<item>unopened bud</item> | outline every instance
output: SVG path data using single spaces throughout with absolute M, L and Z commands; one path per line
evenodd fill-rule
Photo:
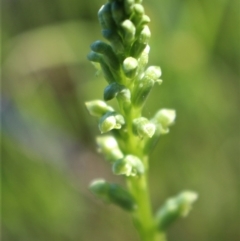
M 102 153 L 106 159 L 108 161 L 112 163 L 119 159 L 120 159 L 124 156 L 123 155 L 121 151 L 115 138 L 114 137 L 109 135 L 105 136 L 102 135 L 98 137 L 97 136 L 96 140 L 98 147 L 98 152 Z
M 135 200 L 132 196 L 128 191 L 124 189 L 120 186 L 116 184 L 110 184 L 109 195 L 112 202 L 122 208 L 127 211 L 133 211 L 137 209 L 137 204 Z
M 87 56 L 88 60 L 90 60 L 92 62 L 96 62 L 100 63 L 102 59 L 102 55 L 97 53 L 93 51 L 91 51 Z
M 124 2 L 124 6 L 125 12 L 129 15 L 133 12 L 133 8 L 134 6 L 135 0 L 125 0 Z
M 99 21 L 103 29 L 114 29 L 116 26 L 114 20 L 112 16 L 111 9 L 111 3 L 106 3 L 108 4 L 103 5 L 100 9 L 98 13 L 98 15 Z
M 123 89 L 118 93 L 117 97 L 120 99 L 121 99 L 122 103 L 125 104 L 130 103 L 131 101 L 131 93 L 129 89 L 125 88 Z
M 145 77 L 149 78 L 150 79 L 155 80 L 155 81 L 159 79 L 162 73 L 160 67 L 158 66 L 150 66 L 150 68 L 149 66 L 145 72 Z
M 140 25 L 145 25 L 149 23 L 150 23 L 151 20 L 150 20 L 149 16 L 145 15 L 144 14 L 141 18 Z
M 133 9 L 135 14 L 139 16 L 139 15 L 142 16 L 143 15 L 145 11 L 144 12 L 144 8 L 141 4 L 137 3 L 135 5 L 134 3 Z
M 109 29 L 104 29 L 103 31 L 102 29 L 102 34 L 104 38 L 105 38 L 109 41 L 110 41 L 114 51 L 117 54 L 122 54 L 124 51 L 125 50 L 124 47 L 122 40 L 120 36 L 116 31 L 117 30 Z
M 117 126 L 116 120 L 114 116 L 109 116 L 105 117 L 105 115 L 100 119 L 99 126 L 99 131 L 100 129 L 101 133 L 105 133 L 111 131 L 113 129 L 120 129 L 121 127 L 122 126 Z
M 157 127 L 157 129 L 159 134 L 167 134 L 169 131 L 169 127 L 174 123 L 176 116 L 176 111 L 171 109 L 162 109 L 157 112 L 152 120 L 154 124 L 155 123 Z
M 197 200 L 198 196 L 195 192 L 190 191 L 186 191 L 181 193 L 177 196 L 167 200 L 163 207 L 157 212 L 156 217 L 157 225 L 160 231 L 164 231 L 176 220 L 180 217 L 185 217 L 189 212 L 192 208 L 193 203 Z
M 141 117 L 140 118 L 134 119 L 133 122 L 133 133 L 141 138 L 146 137 L 150 138 L 154 135 L 155 131 L 156 128 L 154 124 L 150 122 L 147 118 Z
M 115 112 L 108 112 L 100 118 L 99 123 L 99 131 L 100 129 L 101 133 L 105 133 L 111 131 L 113 129 L 121 129 L 122 125 L 126 123 L 125 122 L 124 119 L 122 115 L 118 114 Z
M 103 179 L 99 179 L 92 181 L 92 182 L 89 187 L 90 191 L 96 196 L 106 202 L 110 202 L 111 201 L 109 195 L 108 195 L 110 187 L 109 183 L 108 183 Z
M 127 155 L 121 159 L 117 160 L 113 165 L 112 171 L 113 169 L 114 174 L 119 175 L 133 176 L 140 175 L 144 173 L 144 168 L 143 164 L 139 158 L 135 156 L 131 155 Z
M 96 180 L 91 183 L 89 188 L 93 194 L 104 201 L 109 203 L 113 203 L 127 211 L 133 211 L 137 209 L 137 205 L 136 202 L 130 193 L 119 185 L 113 183 L 109 183 L 102 179 L 97 179 L 99 180 Z
M 145 72 L 144 76 L 139 80 L 137 81 L 135 86 L 134 89 L 132 100 L 132 102 L 136 107 L 141 108 L 144 104 L 155 82 L 159 82 L 158 78 L 161 76 L 161 71 L 160 67 L 154 66 L 150 66 Z
M 124 11 L 123 3 L 121 2 L 115 1 L 113 2 L 112 2 L 111 6 L 112 16 L 116 24 L 119 25 L 121 23 L 125 16 Z
M 98 40 L 99 41 L 95 41 L 91 46 L 91 49 L 95 52 L 102 54 L 109 66 L 110 66 L 114 69 L 118 69 L 119 67 L 119 62 L 117 57 L 113 51 L 111 46 L 108 44 L 102 41 Z
M 98 100 L 94 100 L 92 101 L 86 102 L 85 104 L 88 111 L 90 115 L 94 116 L 95 117 L 100 117 L 104 115 L 105 114 L 110 111 L 114 111 L 114 109 L 110 106 L 107 105 L 104 101 Z
M 105 61 L 102 54 L 97 53 L 93 51 L 92 51 L 87 55 L 88 59 L 92 62 L 98 62 L 100 64 L 101 68 L 103 74 L 105 79 L 106 79 L 108 83 L 112 83 L 112 82 L 116 81 L 116 79 L 113 74 L 113 73 L 110 69 L 108 65 Z
M 112 71 L 109 67 L 105 62 L 106 61 L 101 61 L 100 63 L 103 75 L 104 75 L 104 77 L 109 84 L 114 82 L 118 80 L 117 79 L 114 75 L 114 71 Z
M 151 79 L 145 78 L 143 77 L 142 79 L 137 82 L 135 87 L 134 90 L 132 97 L 132 104 L 137 108 L 142 108 L 146 101 L 151 90 L 154 85 L 155 81 Z
M 127 57 L 123 62 L 123 70 L 125 74 L 128 78 L 133 78 L 135 76 L 137 69 L 138 65 L 138 61 L 135 58 L 131 57 Z
M 121 92 L 123 89 L 127 88 L 126 87 L 115 82 L 107 86 L 104 90 L 104 100 L 107 101 L 112 99 L 118 95 L 120 91 Z
M 147 44 L 143 43 L 138 40 L 136 40 L 133 44 L 130 51 L 130 55 L 137 59 L 139 58 L 145 48 Z
M 118 94 L 117 97 L 119 103 L 119 107 L 126 112 L 128 112 L 130 110 L 131 106 L 131 93 L 129 89 L 127 88 L 122 89 Z
M 98 18 L 100 25 L 102 28 L 103 29 L 107 29 L 108 27 L 108 26 L 104 19 L 103 14 L 104 5 L 102 5 L 98 12 Z
M 139 69 L 139 73 L 140 75 L 143 71 L 148 62 L 149 57 L 150 47 L 151 46 L 147 45 L 146 46 L 141 55 L 139 59 L 138 58 Z
M 149 27 L 146 25 L 145 25 L 142 30 L 139 37 L 139 42 L 143 43 L 144 44 L 148 44 L 149 40 L 150 40 L 151 34 Z
M 129 89 L 125 88 L 123 89 L 119 92 L 118 96 L 122 101 L 123 103 L 127 103 L 125 102 L 129 103 L 131 100 L 131 93 Z
M 135 26 L 131 21 L 127 19 L 126 21 L 125 19 L 124 23 L 123 21 L 121 25 L 123 29 L 124 33 L 124 39 L 126 43 L 132 43 L 130 42 L 134 41 L 136 30 Z
M 123 116 L 119 114 L 115 113 L 115 117 L 117 124 L 117 125 L 120 127 L 115 129 L 120 129 L 122 126 L 123 125 L 125 124 L 125 121 Z

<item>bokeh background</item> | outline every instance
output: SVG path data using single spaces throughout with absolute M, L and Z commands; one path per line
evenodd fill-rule
M 109 165 L 96 151 L 94 139 L 99 133 L 95 120 L 88 115 L 84 106 L 84 101 L 101 98 L 103 89 L 107 85 L 102 77 L 96 77 L 94 68 L 86 59 L 90 44 L 97 39 L 102 39 L 97 21 L 97 12 L 104 0 L 85 1 L 81 0 L 2 0 L 2 97 L 1 101 L 2 133 L 2 241 L 138 241 L 130 216 L 115 206 L 106 206 L 94 198 L 88 191 L 88 183 L 94 178 L 103 177 L 110 181 L 124 183 L 123 179 L 112 175 Z M 144 5 L 147 13 L 151 18 L 150 26 L 152 33 L 150 59 L 150 64 L 162 66 L 164 84 L 154 88 L 144 111 L 145 116 L 150 117 L 160 108 L 174 108 L 177 112 L 177 120 L 169 135 L 163 136 L 151 155 L 150 186 L 153 206 L 156 211 L 166 198 L 175 195 L 184 189 L 197 191 L 200 197 L 189 217 L 176 223 L 168 232 L 169 241 L 240 241 L 240 147 L 239 117 L 240 5 L 239 0 L 145 0 Z

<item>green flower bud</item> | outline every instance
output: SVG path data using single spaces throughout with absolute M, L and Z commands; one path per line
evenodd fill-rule
M 117 30 L 104 29 L 103 31 L 102 29 L 102 34 L 104 38 L 105 38 L 109 41 L 110 41 L 114 51 L 118 56 L 120 54 L 121 55 L 123 54 L 125 49 L 124 50 L 124 46 L 122 40 L 120 36 L 116 31 Z
M 160 67 L 158 66 L 150 66 L 150 68 L 149 66 L 145 72 L 145 77 L 156 81 L 159 79 L 162 73 Z
M 150 122 L 147 118 L 141 117 L 140 118 L 134 119 L 133 122 L 133 133 L 141 138 L 146 137 L 150 138 L 154 135 L 155 131 L 156 128 L 154 124 Z
M 133 9 L 134 13 L 139 16 L 142 16 L 143 15 L 145 11 L 144 12 L 144 8 L 141 4 L 137 3 L 135 5 L 134 3 Z
M 143 164 L 139 158 L 135 156 L 131 155 L 127 155 L 121 159 L 117 160 L 113 165 L 112 169 L 114 173 L 114 174 L 119 175 L 133 176 L 140 175 L 144 173 L 144 168 Z
M 106 202 L 113 203 L 117 205 L 127 211 L 133 211 L 137 209 L 137 205 L 136 202 L 130 193 L 118 185 L 113 183 L 109 183 L 102 179 L 100 179 L 93 181 L 90 185 L 90 190 L 93 194 L 101 199 Z
M 96 62 L 101 63 L 102 59 L 102 55 L 92 51 L 87 55 L 88 60 L 90 60 L 92 62 Z
M 111 202 L 109 195 L 109 191 L 110 187 L 109 183 L 108 183 L 103 179 L 98 179 L 93 181 L 92 181 L 89 187 L 90 191 L 96 196 L 106 202 Z
M 120 108 L 126 112 L 128 112 L 130 110 L 131 106 L 131 93 L 129 89 L 125 88 L 123 89 L 118 93 L 117 98 L 118 99 Z
M 102 29 L 107 29 L 108 27 L 107 23 L 106 25 L 103 15 L 103 13 L 104 5 L 102 5 L 98 12 L 98 18 L 100 25 Z
M 144 44 L 148 44 L 149 40 L 150 40 L 151 34 L 149 27 L 146 25 L 145 25 L 140 33 L 139 38 L 139 42 L 143 43 Z
M 124 6 L 125 12 L 129 15 L 133 12 L 133 8 L 134 6 L 135 0 L 125 0 L 124 2 Z
M 98 152 L 102 153 L 106 159 L 108 161 L 112 163 L 119 159 L 120 159 L 124 156 L 119 148 L 118 144 L 116 140 L 113 136 L 98 136 L 96 140 L 98 147 Z
M 114 29 L 116 26 L 114 20 L 112 16 L 111 9 L 111 3 L 106 3 L 108 4 L 103 5 L 100 9 L 98 13 L 99 22 L 100 22 L 102 28 L 105 29 Z
M 157 134 L 167 134 L 169 132 L 169 128 L 168 127 L 175 123 L 174 122 L 176 117 L 176 111 L 171 109 L 162 109 L 157 112 L 152 120 L 152 122 L 156 124 L 157 128 Z
M 113 113 L 114 109 L 112 107 L 107 105 L 104 101 L 98 100 L 94 100 L 92 101 L 86 102 L 85 104 L 88 111 L 90 115 L 94 116 L 95 117 L 100 117 L 107 113 L 107 112 L 112 111 Z
M 106 63 L 104 59 L 103 60 L 103 55 L 101 54 L 96 53 L 92 51 L 87 55 L 89 56 L 87 56 L 90 61 L 94 62 L 98 62 L 100 64 L 102 72 L 104 76 L 104 77 L 108 83 L 111 83 L 116 81 L 117 79 L 118 78 L 114 76 L 115 72 L 111 71 L 109 67 Z
M 118 25 L 122 22 L 125 17 L 123 4 L 122 2 L 114 1 L 111 5 L 111 9 L 113 18 L 116 24 Z
M 122 101 L 124 103 L 130 103 L 131 101 L 131 93 L 129 89 L 125 88 L 123 89 L 118 93 L 117 97 L 119 97 Z
M 90 47 L 92 51 L 93 50 L 95 52 L 103 54 L 104 53 L 110 49 L 111 47 L 106 43 L 102 41 L 98 40 L 96 41 L 93 43 L 92 43 Z
M 113 136 L 109 135 L 102 135 L 98 137 L 97 138 L 97 143 L 100 149 L 98 150 L 102 153 L 105 153 L 111 151 L 113 149 L 118 148 L 118 144 L 116 140 Z
M 145 11 L 143 6 L 141 4 L 137 3 L 135 3 L 132 9 L 133 14 L 131 15 L 131 19 L 136 26 L 138 34 L 140 32 L 142 24 L 142 19 L 144 15 Z
M 103 71 L 103 75 L 106 80 L 109 84 L 115 82 L 117 79 L 114 75 L 113 73 L 107 64 L 103 61 L 100 62 L 102 73 Z
M 106 118 L 105 119 L 105 115 L 104 117 L 100 119 L 99 126 L 99 131 L 100 129 L 101 133 L 105 133 L 110 131 L 111 130 L 117 128 L 115 129 L 120 129 L 119 125 L 118 127 L 116 121 L 116 120 L 114 116 L 109 116 Z
M 134 92 L 132 98 L 132 104 L 137 108 L 142 108 L 146 101 L 148 96 L 154 85 L 154 80 L 146 78 L 141 79 L 143 80 L 138 81 L 138 82 L 135 88 L 134 87 Z
M 138 63 L 138 62 L 135 58 L 131 57 L 127 57 L 123 62 L 123 70 L 125 74 L 128 78 L 133 78 L 135 75 L 137 71 Z
M 145 48 L 146 48 L 147 44 L 140 42 L 139 39 L 137 39 L 132 46 L 130 52 L 130 56 L 132 56 L 137 59 L 139 58 Z
M 127 88 L 126 87 L 115 82 L 107 86 L 104 90 L 104 100 L 107 101 L 112 99 L 118 95 L 120 91 L 121 92 L 123 89 Z
M 110 66 L 114 69 L 118 69 L 120 65 L 117 57 L 113 51 L 111 46 L 108 44 L 102 41 L 98 40 L 99 41 L 95 41 L 91 46 L 91 49 L 96 52 L 102 54 L 109 66 Z
M 151 20 L 150 20 L 149 16 L 145 15 L 144 14 L 141 18 L 140 25 L 145 25 L 149 23 L 150 23 Z
M 112 202 L 122 208 L 127 211 L 134 211 L 137 209 L 137 205 L 135 200 L 132 196 L 128 191 L 124 189 L 120 186 L 116 184 L 110 184 L 110 186 L 109 195 Z
M 135 83 L 134 90 L 132 98 L 132 102 L 135 107 L 141 108 L 144 104 L 155 82 L 159 82 L 158 78 L 161 76 L 161 71 L 159 67 L 155 66 L 150 66 L 145 72 L 145 73 L 142 79 Z
M 113 129 L 121 129 L 122 125 L 126 124 L 125 123 L 124 119 L 122 115 L 118 114 L 115 112 L 108 112 L 100 118 L 99 123 L 99 129 L 101 133 L 105 133 L 111 131 Z
M 176 220 L 180 217 L 184 217 L 188 214 L 192 207 L 192 204 L 197 200 L 198 196 L 195 192 L 190 191 L 186 191 L 184 192 L 183 192 L 177 196 L 167 200 L 163 207 L 157 212 L 156 217 L 156 222 L 158 227 L 160 231 L 164 231 Z
M 125 20 L 121 25 L 123 29 L 124 35 L 124 39 L 127 44 L 131 44 L 134 40 L 136 32 L 136 28 L 133 23 L 129 20 Z
M 137 73 L 139 76 L 140 77 L 145 68 L 146 64 L 147 65 L 149 57 L 150 47 L 151 46 L 147 45 L 146 46 L 141 55 L 139 59 L 138 60 L 138 73 Z
M 122 115 L 115 113 L 115 117 L 117 124 L 118 126 L 119 124 L 119 128 L 115 128 L 117 129 L 120 129 L 123 124 L 124 126 L 125 122 L 124 117 Z

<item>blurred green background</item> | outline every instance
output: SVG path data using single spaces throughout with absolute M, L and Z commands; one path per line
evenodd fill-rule
M 106 206 L 94 198 L 88 191 L 88 183 L 94 178 L 103 177 L 110 181 L 123 183 L 123 180 L 112 175 L 109 165 L 97 153 L 95 149 L 94 137 L 99 134 L 95 120 L 86 113 L 84 101 L 102 97 L 102 92 L 106 84 L 102 77 L 96 77 L 94 68 L 86 59 L 90 44 L 97 39 L 101 39 L 100 28 L 97 22 L 97 11 L 105 1 L 95 0 L 88 1 L 78 0 L 2 0 L 2 98 L 1 102 L 2 132 L 2 240 L 7 241 L 128 241 L 139 241 L 128 214 L 114 206 Z M 200 197 L 189 217 L 176 223 L 168 232 L 169 241 L 240 241 L 240 147 L 239 117 L 240 5 L 239 0 L 144 0 L 146 12 L 151 18 L 150 26 L 152 33 L 150 59 L 150 64 L 160 65 L 163 72 L 163 85 L 155 87 L 144 111 L 146 116 L 150 117 L 160 108 L 174 108 L 177 112 L 177 120 L 169 135 L 163 136 L 151 155 L 150 184 L 153 206 L 155 211 L 167 197 L 172 196 L 185 189 L 196 190 Z

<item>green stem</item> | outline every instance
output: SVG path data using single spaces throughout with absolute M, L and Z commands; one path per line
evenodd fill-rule
M 127 183 L 128 189 L 135 199 L 138 205 L 138 209 L 133 213 L 133 220 L 136 227 L 140 235 L 142 241 L 166 241 L 165 234 L 159 232 L 157 229 L 154 218 L 152 212 L 150 197 L 148 189 L 148 180 L 147 176 L 148 170 L 148 157 L 144 153 L 143 148 L 140 148 L 139 143 L 141 140 L 133 134 L 132 129 L 132 120 L 137 117 L 141 116 L 141 111 L 137 110 L 132 107 L 128 113 L 123 113 L 127 121 L 127 125 L 128 137 L 125 147 L 125 151 L 128 153 L 133 154 L 139 157 L 143 161 L 145 168 L 145 172 L 142 176 L 127 177 Z
M 129 190 L 135 198 L 138 204 L 138 209 L 133 215 L 133 220 L 142 240 L 143 241 L 164 241 L 166 240 L 164 234 L 160 234 L 156 228 L 152 213 L 151 207 L 148 190 L 147 180 L 147 176 L 146 174 L 139 177 L 134 177 L 128 178 L 127 182 Z

